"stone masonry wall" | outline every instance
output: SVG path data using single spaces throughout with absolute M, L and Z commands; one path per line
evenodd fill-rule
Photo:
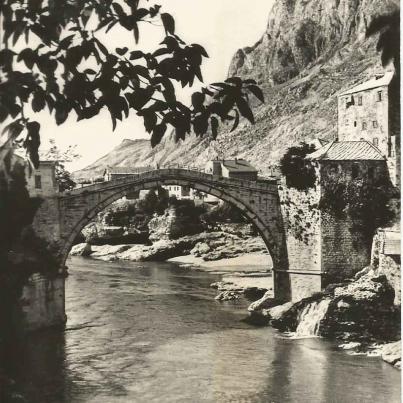
M 22 315 L 16 315 L 21 321 L 16 325 L 24 331 L 30 331 L 46 327 L 55 326 L 63 326 L 66 321 L 65 308 L 65 299 L 64 276 L 49 278 L 37 273 L 31 276 L 23 287 L 23 291 L 19 302 L 19 306 L 14 308 L 21 310 Z
M 323 279 L 323 287 L 330 283 L 335 283 L 353 277 L 354 274 L 362 269 L 370 263 L 370 248 L 361 235 L 352 230 L 353 222 L 349 219 L 336 219 L 322 212 L 322 244 L 321 253 L 322 271 L 326 273 Z
M 377 146 L 383 155 L 387 156 L 388 152 L 389 130 L 389 117 L 388 119 L 389 104 L 388 87 L 384 86 L 356 93 L 346 96 L 340 96 L 338 99 L 338 135 L 339 141 L 358 141 L 362 139 L 370 142 Z M 347 104 L 347 100 L 353 96 L 354 104 Z M 382 91 L 382 99 L 378 102 L 378 92 Z M 362 104 L 359 106 L 359 97 L 362 97 Z
M 317 189 L 311 189 L 307 191 L 299 191 L 292 188 L 287 188 L 283 183 L 279 188 L 280 200 L 286 235 L 288 262 L 289 270 L 308 271 L 321 271 L 321 249 L 320 236 L 321 232 L 320 225 L 320 214 L 317 208 L 320 195 Z

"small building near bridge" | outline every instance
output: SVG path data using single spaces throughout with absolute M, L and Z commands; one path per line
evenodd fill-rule
M 138 175 L 144 172 L 145 172 L 149 171 L 154 169 L 153 168 L 148 166 L 144 167 L 121 167 L 123 166 L 110 167 L 108 166 L 104 171 L 103 176 L 105 181 L 115 180 L 118 179 L 134 175 Z
M 214 160 L 207 162 L 205 169 L 205 173 L 227 178 L 231 178 L 243 180 L 247 180 L 256 181 L 258 176 L 258 170 L 252 166 L 249 162 L 243 159 L 239 159 L 235 158 L 230 160 Z

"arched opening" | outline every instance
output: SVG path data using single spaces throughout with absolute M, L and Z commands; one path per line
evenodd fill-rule
M 83 228 L 95 218 L 97 214 L 106 208 L 114 202 L 130 194 L 164 185 L 166 186 L 173 185 L 190 187 L 200 192 L 212 195 L 238 208 L 248 220 L 257 230 L 262 238 L 271 257 L 274 265 L 278 262 L 279 252 L 281 248 L 276 243 L 275 239 L 257 210 L 257 206 L 253 203 L 256 201 L 245 202 L 238 194 L 224 187 L 219 188 L 203 181 L 191 180 L 187 178 L 181 178 L 177 176 L 159 178 L 152 175 L 147 178 L 141 178 L 141 174 L 138 178 L 133 178 L 132 182 L 121 184 L 117 184 L 115 188 L 102 191 L 88 193 L 84 190 L 77 196 L 66 196 L 69 197 L 77 197 L 86 198 L 92 201 L 91 207 L 85 209 L 81 217 L 72 225 L 68 229 L 65 234 L 61 252 L 62 259 L 60 264 L 64 265 L 74 241 Z

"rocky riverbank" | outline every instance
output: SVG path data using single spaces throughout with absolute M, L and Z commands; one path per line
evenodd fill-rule
M 271 260 L 264 244 L 260 237 L 249 237 L 243 238 L 237 235 L 221 231 L 215 231 L 211 232 L 203 232 L 198 234 L 181 237 L 177 239 L 163 239 L 156 241 L 150 245 L 138 244 L 110 245 L 91 245 L 88 243 L 81 243 L 74 246 L 71 251 L 71 255 L 88 256 L 92 258 L 108 261 L 120 260 L 141 261 L 163 261 L 171 258 L 182 257 L 187 255 L 191 258 L 185 263 L 194 264 L 239 257 L 249 253 L 258 253 L 265 256 L 267 263 L 267 267 L 271 268 Z
M 271 293 L 267 293 L 260 299 L 251 304 L 249 308 L 252 318 L 270 325 L 295 337 L 320 336 L 338 340 L 340 349 L 347 350 L 349 354 L 365 354 L 371 356 L 380 356 L 387 362 L 400 369 L 401 364 L 400 341 L 400 284 L 395 279 L 400 276 L 400 267 L 396 265 L 395 270 L 389 269 L 385 271 L 381 268 L 376 269 L 369 267 L 356 274 L 355 278 L 342 284 L 331 285 L 322 292 L 295 303 L 289 302 L 285 304 L 276 306 Z

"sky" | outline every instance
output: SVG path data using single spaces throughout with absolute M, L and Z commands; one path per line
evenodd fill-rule
M 188 43 L 198 43 L 205 48 L 210 57 L 204 60 L 202 70 L 205 84 L 225 79 L 231 59 L 238 48 L 252 45 L 257 42 L 265 31 L 270 10 L 274 0 L 160 0 L 156 2 L 162 5 L 161 11 L 170 13 L 174 16 L 176 23 L 176 33 Z M 143 128 L 143 120 L 132 113 L 124 122 L 118 122 L 116 130 L 112 132 L 112 125 L 109 113 L 106 111 L 91 119 L 77 122 L 74 116 L 70 117 L 63 125 L 57 126 L 52 117 L 44 111 L 34 116 L 41 124 L 42 149 L 47 149 L 49 138 L 54 138 L 58 146 L 63 149 L 70 145 L 77 145 L 77 150 L 81 158 L 68 165 L 70 170 L 75 170 L 86 166 L 107 153 L 124 139 L 150 138 Z M 139 48 L 144 49 L 151 48 L 163 39 L 163 28 L 145 24 L 140 27 L 140 39 Z M 129 46 L 128 41 L 133 41 L 131 36 L 126 36 L 121 31 L 111 30 L 108 35 L 102 38 L 108 46 L 130 47 L 134 49 L 136 45 Z M 186 97 L 189 92 L 181 97 Z

